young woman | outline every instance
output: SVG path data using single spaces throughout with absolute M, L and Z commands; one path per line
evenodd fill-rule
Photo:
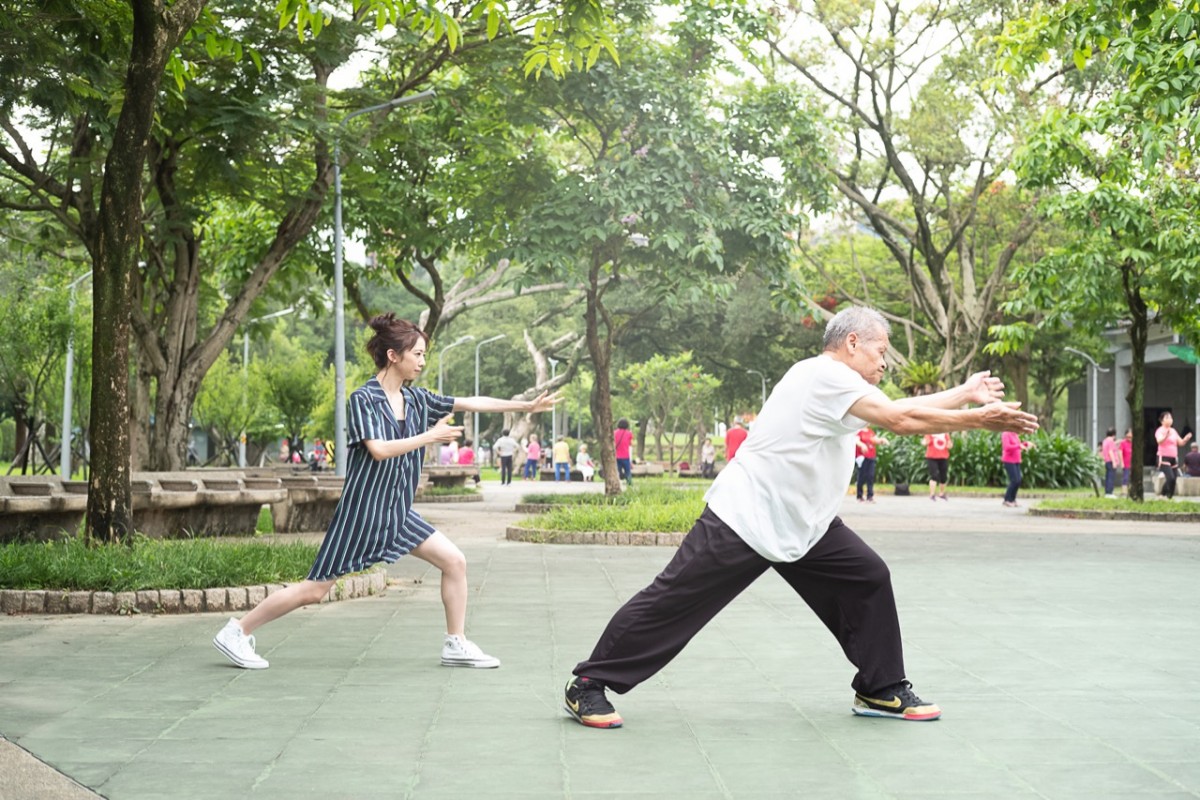
M 1170 411 L 1164 411 L 1159 415 L 1160 426 L 1155 433 L 1155 438 L 1157 442 L 1157 466 L 1164 477 L 1163 496 L 1168 499 L 1173 499 L 1176 486 L 1176 470 L 1178 463 L 1178 447 L 1186 444 L 1192 437 L 1191 432 L 1187 436 L 1181 437 L 1173 427 L 1173 417 Z
M 231 619 L 214 639 L 214 646 L 239 668 L 266 669 L 270 664 L 255 652 L 254 630 L 302 606 L 321 601 L 340 576 L 363 570 L 379 561 L 393 562 L 410 553 L 438 568 L 442 572 L 441 593 L 447 626 L 440 662 L 446 666 L 496 668 L 500 662 L 466 639 L 464 630 L 468 592 L 465 557 L 458 547 L 411 508 L 421 469 L 423 452 L 426 446 L 456 441 L 464 430 L 445 421 L 452 412 L 537 412 L 551 409 L 561 398 L 544 393 L 533 401 L 510 401 L 487 397 L 452 398 L 407 385 L 423 371 L 428 337 L 420 328 L 389 313 L 370 320 L 375 333 L 366 346 L 380 372 L 351 395 L 348 404 L 348 461 L 343 493 L 308 578 L 268 596 L 240 620 Z
M 1002 465 L 1008 477 L 1008 482 L 1002 506 L 1009 507 L 1018 507 L 1016 500 L 1018 491 L 1023 479 L 1021 465 L 1023 451 L 1034 446 L 1033 442 L 1022 442 L 1019 435 L 1011 431 L 1006 431 L 1001 434 Z

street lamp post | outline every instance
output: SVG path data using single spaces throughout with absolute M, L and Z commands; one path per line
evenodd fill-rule
M 759 375 L 761 381 L 760 404 L 760 412 L 762 405 L 765 405 L 766 391 L 766 379 L 762 372 L 752 369 L 748 369 L 746 373 Z
M 283 310 L 248 320 L 244 323 L 243 340 L 243 364 L 242 405 L 243 414 L 245 414 L 247 399 L 249 344 L 249 332 L 246 327 L 258 322 L 283 316 L 294 312 L 294 307 L 289 307 Z M 244 469 L 247 465 L 246 458 L 246 431 L 243 427 L 239 437 L 238 459 L 239 466 Z
M 64 389 L 60 457 L 60 475 L 63 480 L 69 480 L 71 475 L 71 445 L 73 434 L 73 397 L 72 393 L 74 353 L 73 346 L 73 320 L 75 305 L 75 288 L 79 283 L 92 275 L 92 270 L 88 272 L 68 284 L 69 294 L 69 318 L 70 323 L 65 359 Z
M 438 394 L 443 394 L 445 353 L 452 348 L 470 341 L 475 341 L 474 335 L 463 335 L 440 350 L 439 361 Z
M 341 197 L 340 153 L 340 133 L 347 121 L 359 115 L 380 111 L 389 111 L 400 106 L 423 101 L 435 95 L 432 89 L 413 95 L 399 98 L 352 112 L 344 117 L 339 124 L 339 130 L 334 137 L 333 160 L 335 198 L 334 217 L 335 229 L 334 233 L 335 267 L 334 271 L 335 365 L 335 475 L 345 477 L 347 454 L 345 363 L 345 343 L 342 204 Z
M 1089 377 L 1089 387 L 1088 391 L 1090 407 L 1090 446 L 1093 451 L 1097 448 L 1098 440 L 1098 372 L 1108 373 L 1109 369 L 1100 367 L 1098 363 L 1090 356 L 1082 351 L 1071 347 L 1064 347 L 1063 349 L 1083 357 L 1090 364 Z
M 479 372 L 480 374 L 480 349 L 486 344 L 507 337 L 503 333 L 481 341 L 476 345 L 475 352 L 475 373 L 474 394 L 477 398 L 480 394 Z M 473 412 L 471 432 L 476 441 L 476 446 L 478 447 L 479 424 L 478 421 L 479 416 L 478 412 Z
M 556 440 L 557 434 L 557 406 L 552 406 L 552 418 L 551 445 Z M 556 368 L 559 360 L 552 358 L 547 358 L 550 364 L 552 369 L 551 384 L 553 387 L 553 383 L 556 377 Z

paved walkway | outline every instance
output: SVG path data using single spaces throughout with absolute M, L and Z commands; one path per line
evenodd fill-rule
M 468 633 L 505 664 L 493 671 L 451 670 L 437 665 L 443 627 L 435 575 L 414 559 L 403 559 L 390 570 L 399 584 L 384 596 L 307 608 L 258 631 L 259 649 L 273 664 L 262 673 L 233 669 L 208 643 L 225 618 L 215 615 L 112 617 L 15 616 L 0 619 L 0 736 L 0 799 L 89 797 L 89 793 L 35 761 L 18 747 L 107 798 L 690 798 L 1050 798 L 1057 799 L 1200 798 L 1200 527 L 1190 525 L 1033 519 L 990 500 L 881 497 L 873 507 L 847 502 L 844 516 L 890 561 L 905 628 L 909 673 L 921 695 L 944 706 L 944 719 L 923 724 L 859 718 L 849 714 L 851 670 L 831 637 L 782 581 L 767 574 L 712 623 L 666 671 L 616 702 L 627 726 L 610 732 L 584 729 L 561 712 L 561 686 L 617 606 L 652 578 L 670 556 L 667 548 L 536 545 L 503 541 L 516 499 L 532 485 L 489 486 L 484 504 L 423 506 L 423 512 L 460 543 L 471 561 L 472 602 Z

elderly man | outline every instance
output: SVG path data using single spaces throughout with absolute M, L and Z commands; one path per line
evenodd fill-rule
M 830 629 L 858 672 L 852 681 L 854 714 L 919 721 L 939 718 L 942 710 L 916 696 L 904 670 L 900 628 L 888 568 L 881 558 L 836 516 L 851 475 L 856 433 L 869 424 L 903 435 L 974 429 L 1028 433 L 1037 430 L 1037 418 L 1002 400 L 1003 384 L 985 372 L 973 375 L 962 385 L 940 393 L 892 402 L 877 387 L 885 372 L 890 326 L 877 311 L 854 306 L 837 313 L 826 326 L 823 354 L 796 363 L 775 387 L 735 459 L 719 475 L 706 496 L 707 506 L 664 571 L 615 613 L 588 659 L 578 664 L 564 692 L 567 711 L 584 726 L 618 728 L 623 722 L 605 695 L 606 687 L 623 694 L 665 667 L 704 625 L 769 567 L 781 575 Z

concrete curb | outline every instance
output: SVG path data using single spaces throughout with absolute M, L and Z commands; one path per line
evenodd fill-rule
M 1077 519 L 1116 520 L 1155 522 L 1200 522 L 1200 513 L 1178 512 L 1160 512 L 1156 513 L 1114 510 L 1110 511 L 1086 510 L 1052 509 L 1032 508 L 1027 512 L 1032 516 Z
M 535 514 L 546 513 L 556 508 L 567 507 L 566 504 L 528 503 L 517 503 L 514 509 L 515 513 Z
M 426 496 L 419 494 L 414 498 L 414 503 L 439 503 L 482 502 L 484 498 L 480 492 L 473 494 L 451 495 L 442 495 Z
M 553 544 L 591 544 L 621 546 L 661 546 L 678 547 L 686 534 L 682 532 L 665 533 L 613 531 L 571 532 L 524 528 L 510 525 L 506 530 L 506 540 L 513 541 Z
M 143 590 L 134 592 L 104 592 L 40 590 L 0 590 L 0 613 L 12 615 L 19 614 L 169 614 L 244 611 L 252 608 L 267 596 L 284 588 L 288 584 L 269 584 L 244 587 L 223 587 L 204 589 Z M 331 602 L 375 595 L 384 592 L 387 586 L 387 575 L 384 569 L 376 568 L 367 572 L 346 576 L 338 580 L 321 602 Z

